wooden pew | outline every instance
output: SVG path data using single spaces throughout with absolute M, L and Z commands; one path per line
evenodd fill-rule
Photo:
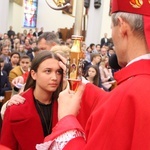
M 8 90 L 10 91 L 5 91 L 4 100 L 2 102 L 3 104 L 10 99 L 12 94 L 12 90 Z

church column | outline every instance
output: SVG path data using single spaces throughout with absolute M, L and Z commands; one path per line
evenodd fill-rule
M 108 38 L 111 34 L 111 26 L 110 22 L 111 20 L 109 14 L 109 8 L 110 0 L 101 0 L 101 7 L 97 9 L 95 9 L 94 4 L 94 0 L 91 0 L 90 2 L 90 6 L 88 11 L 87 22 L 87 30 L 85 42 L 88 47 L 90 44 L 91 43 L 100 44 L 100 40 L 103 36 L 105 32 L 108 33 Z
M 8 28 L 8 21 L 9 7 L 9 0 L 0 0 L 0 33 L 2 33 L 2 34 L 7 32 Z

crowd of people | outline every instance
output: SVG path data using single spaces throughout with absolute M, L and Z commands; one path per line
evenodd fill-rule
M 59 104 L 58 115 L 59 122 L 57 124 L 54 128 L 52 133 L 44 139 L 44 143 L 36 145 L 37 150 L 47 149 L 82 150 L 92 150 L 90 149 L 98 150 L 102 149 L 103 150 L 145 150 L 150 149 L 150 145 L 149 141 L 150 135 L 150 113 L 149 106 L 150 108 L 149 94 L 150 90 L 149 86 L 150 80 L 150 38 L 149 34 L 150 30 L 150 4 L 148 0 L 139 1 L 121 0 L 112 0 L 112 12 L 111 16 L 112 20 L 112 37 L 115 47 L 115 51 L 117 56 L 118 62 L 121 67 L 119 71 L 115 73 L 115 78 L 117 81 L 117 87 L 110 92 L 103 92 L 100 88 L 97 90 L 95 85 L 91 91 L 86 89 L 87 85 L 85 87 L 81 85 L 77 92 L 73 94 L 67 89 L 61 92 L 58 99 Z M 88 99 L 89 101 L 94 99 L 97 100 L 95 105 L 92 109 L 85 128 L 82 125 L 76 116 L 82 111 L 82 106 L 80 107 L 81 102 Z M 93 95 L 93 97 L 85 97 L 88 95 Z
M 2 126 L 0 138 L 0 144 L 14 150 L 35 149 L 40 150 L 59 149 L 72 150 L 76 149 L 113 150 L 119 149 L 124 150 L 128 149 L 135 150 L 149 149 L 150 127 L 149 94 L 150 90 L 148 86 L 150 81 L 150 75 L 149 71 L 150 57 L 149 51 L 150 47 L 149 29 L 150 13 L 150 3 L 146 0 L 138 3 L 139 7 L 134 7 L 133 2 L 126 1 L 112 0 L 112 12 L 111 16 L 112 20 L 112 40 L 107 38 L 106 32 L 98 44 L 91 43 L 88 47 L 83 41 L 81 44 L 81 49 L 84 54 L 82 69 L 82 78 L 85 82 L 80 84 L 76 92 L 70 89 L 66 77 L 67 61 L 73 42 L 70 38 L 61 43 L 57 34 L 53 32 L 44 32 L 38 37 L 36 37 L 36 41 L 31 41 L 26 37 L 23 41 L 29 40 L 23 44 L 23 48 L 27 42 L 25 54 L 19 53 L 21 40 L 12 39 L 15 35 L 14 32 L 8 32 L 13 35 L 9 37 L 7 33 L 1 39 L 1 54 L 0 58 L 1 70 L 1 75 L 7 75 L 6 84 L 13 91 L 18 83 L 24 84 L 23 90 L 18 94 L 13 95 L 10 100 L 5 103 L 2 108 Z M 118 61 L 117 68 L 113 68 L 109 60 L 113 58 Z M 12 40 L 20 41 L 18 45 L 13 44 L 13 49 L 11 42 L 8 44 Z M 32 44 L 36 51 L 28 49 Z M 34 53 L 32 60 L 29 54 Z M 111 87 L 118 82 L 114 89 Z M 5 72 L 4 68 L 7 68 Z
M 33 121 L 37 124 L 42 124 L 42 128 L 37 130 L 41 130 L 41 135 L 38 140 L 35 140 L 32 144 L 22 143 L 24 145 L 20 145 L 20 147 L 25 147 L 28 149 L 34 148 L 36 144 L 42 142 L 42 139 L 51 133 L 52 129 L 56 124 L 58 120 L 56 114 L 57 116 L 57 104 L 50 104 L 57 99 L 59 94 L 64 88 L 60 89 L 60 84 L 65 88 L 67 83 L 65 83 L 62 81 L 57 85 L 54 91 L 49 89 L 50 92 L 46 92 L 50 97 L 50 93 L 58 90 L 57 94 L 54 94 L 56 98 L 47 98 L 50 100 L 45 104 L 45 100 L 43 100 L 34 93 L 36 88 L 36 84 L 34 82 L 34 77 L 30 74 L 33 69 L 36 73 L 38 68 L 32 69 L 36 66 L 36 63 L 44 63 L 42 59 L 45 60 L 47 55 L 51 55 L 49 59 L 53 58 L 52 54 L 48 52 L 58 53 L 65 57 L 69 59 L 69 55 L 73 42 L 71 39 L 67 39 L 64 43 L 56 33 L 52 32 L 44 32 L 39 35 L 36 28 L 34 34 L 30 29 L 28 34 L 15 34 L 15 33 L 10 26 L 10 30 L 2 36 L 0 41 L 1 47 L 1 53 L 0 57 L 1 61 L 1 71 L 3 74 L 2 76 L 6 78 L 6 80 L 2 81 L 6 83 L 1 84 L 1 96 L 5 96 L 5 90 L 12 90 L 12 98 L 2 107 L 6 106 L 7 107 L 13 104 L 23 103 L 21 102 L 33 96 L 35 97 L 31 100 L 32 104 L 36 105 L 36 109 L 40 117 L 41 123 Z M 108 63 L 108 59 L 114 52 L 113 48 L 109 46 L 109 44 L 112 46 L 108 41 L 110 39 L 107 39 L 106 44 L 104 40 L 102 47 L 101 45 L 102 43 L 96 45 L 93 43 L 91 43 L 88 48 L 83 41 L 81 49 L 84 54 L 83 63 L 82 67 L 83 71 L 82 76 L 87 82 L 91 83 L 104 90 L 109 91 L 111 90 L 111 86 L 114 82 L 113 73 Z M 3 144 L 14 149 L 19 146 L 10 144 L 24 141 L 25 136 L 16 140 L 14 139 L 12 133 L 9 137 L 12 142 L 7 145 L 8 139 L 8 132 L 6 133 L 6 129 L 3 127 L 1 140 Z M 15 96 L 19 93 L 18 86 L 13 81 L 18 77 L 23 77 L 21 84 L 26 85 L 22 91 L 29 90 L 29 95 L 27 91 L 27 96 L 23 94 Z M 41 86 L 46 86 L 46 83 L 48 80 L 48 78 L 42 77 L 44 78 L 43 82 L 41 77 L 35 80 L 39 83 L 41 79 Z M 4 117 L 3 125 L 9 129 L 11 125 L 7 127 L 9 120 L 5 119 L 9 117 Z M 51 71 L 52 70 L 51 63 L 54 67 L 54 64 L 52 61 L 49 65 Z M 43 91 L 39 90 L 39 91 L 35 93 L 43 93 L 46 89 L 45 87 Z M 3 109 L 1 112 L 2 118 L 3 118 L 4 113 Z M 79 119 L 84 114 L 81 110 L 81 115 L 79 115 Z M 86 117 L 85 120 L 80 122 L 84 125 L 86 121 Z M 57 79 L 52 79 L 54 85 Z M 110 84 L 108 87 L 104 85 L 106 83 Z M 27 131 L 30 125 L 30 123 L 28 127 L 25 124 Z M 30 137 L 36 136 L 32 130 L 33 136 Z M 43 58 L 40 58 L 42 54 L 43 50 Z M 23 108 L 19 108 L 24 112 Z M 10 131 L 9 133 L 13 132 L 17 131 Z M 44 70 L 47 72 L 50 70 Z M 59 73 L 62 77 L 62 73 Z M 42 136 L 42 130 L 44 134 Z M 44 52 L 45 49 L 47 52 Z M 46 82 L 44 83 L 44 79 Z M 51 109 L 51 111 L 47 110 Z M 52 113 L 54 110 L 54 114 Z M 109 52 L 112 51 L 112 53 Z
M 9 86 L 6 84 L 1 85 L 1 89 L 9 90 L 12 88 L 13 92 L 13 86 L 11 82 L 15 77 L 20 76 L 24 74 L 30 70 L 30 66 L 33 59 L 40 51 L 41 50 L 50 50 L 52 46 L 56 45 L 65 45 L 69 47 L 71 49 L 73 42 L 70 38 L 65 41 L 62 41 L 62 34 L 60 37 L 60 30 L 59 28 L 58 33 L 50 32 L 44 32 L 42 27 L 40 32 L 38 32 L 38 28 L 35 28 L 35 33 L 31 28 L 28 33 L 25 29 L 22 33 L 17 33 L 16 35 L 14 30 L 13 29 L 11 25 L 10 28 L 7 33 L 4 33 L 0 38 L 0 57 L 4 62 L 4 66 L 1 67 L 1 70 L 5 71 L 7 74 L 9 82 L 11 86 L 12 87 L 6 88 Z M 97 44 L 91 43 L 88 47 L 83 41 L 81 49 L 84 54 L 83 63 L 83 75 L 84 79 L 104 89 L 105 90 L 110 91 L 112 86 L 113 85 L 115 81 L 113 77 L 114 70 L 110 67 L 109 62 L 109 57 L 116 52 L 114 51 L 113 47 L 113 43 L 107 38 L 107 34 L 105 32 L 104 38 L 101 39 L 99 44 Z M 4 90 L 1 90 L 1 96 L 4 96 Z M 93 66 L 93 71 L 91 72 L 91 68 L 88 68 L 92 65 Z M 95 67 L 96 70 L 94 70 Z M 42 45 L 45 44 L 44 46 Z

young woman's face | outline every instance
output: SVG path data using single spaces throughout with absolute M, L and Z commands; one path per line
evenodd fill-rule
M 101 57 L 99 56 L 97 56 L 94 58 L 97 65 L 101 60 Z
M 34 72 L 32 69 L 31 74 L 33 79 L 36 80 L 36 89 L 40 90 L 38 91 L 40 92 L 44 91 L 48 92 L 52 92 L 56 91 L 56 90 L 60 84 L 62 76 L 62 71 L 59 65 L 58 60 L 57 60 L 53 58 L 48 58 L 50 59 L 47 59 L 40 64 L 37 71 L 38 72 Z
M 23 45 L 19 45 L 19 51 L 22 52 L 24 51 L 24 46 Z
M 89 68 L 88 71 L 88 75 L 90 78 L 94 78 L 96 74 L 96 70 L 93 68 Z
M 18 54 L 14 54 L 13 56 L 12 54 L 11 61 L 13 64 L 18 64 L 19 62 L 20 57 L 19 56 Z

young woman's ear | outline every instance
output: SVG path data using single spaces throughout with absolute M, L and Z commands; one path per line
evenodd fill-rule
M 31 77 L 34 79 L 32 80 L 36 80 L 37 76 L 36 72 L 33 70 L 31 70 Z

